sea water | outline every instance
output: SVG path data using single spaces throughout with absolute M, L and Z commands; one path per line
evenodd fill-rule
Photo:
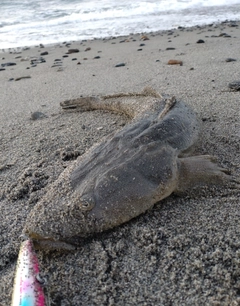
M 6 48 L 37 45 L 41 43 L 46 44 L 85 39 L 103 38 L 113 36 L 127 35 L 131 33 L 143 33 L 174 28 L 181 26 L 189 26 L 200 25 L 227 20 L 235 20 L 240 19 L 240 0 L 147 0 L 143 1 L 139 0 L 35 0 L 0 0 L 0 49 Z

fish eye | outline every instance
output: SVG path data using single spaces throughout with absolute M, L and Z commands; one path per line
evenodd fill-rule
M 92 197 L 85 195 L 81 197 L 80 198 L 80 206 L 81 210 L 86 211 L 91 210 L 95 205 L 95 203 Z

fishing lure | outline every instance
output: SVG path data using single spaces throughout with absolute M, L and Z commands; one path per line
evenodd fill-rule
M 39 276 L 39 263 L 30 238 L 22 243 L 20 249 L 17 263 L 15 279 L 14 284 L 14 289 L 12 297 L 12 302 L 11 306 L 46 306 L 43 288 L 41 284 L 41 280 Z

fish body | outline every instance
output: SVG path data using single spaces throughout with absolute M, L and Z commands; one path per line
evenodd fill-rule
M 28 239 L 22 243 L 19 253 L 16 270 L 16 273 L 14 283 L 14 289 L 12 297 L 12 301 L 11 306 L 46 306 L 44 294 L 43 289 L 37 278 L 39 274 L 39 265 L 38 260 L 33 248 L 32 242 Z

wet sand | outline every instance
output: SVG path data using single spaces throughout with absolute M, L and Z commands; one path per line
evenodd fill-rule
M 217 25 L 189 28 L 146 34 L 149 40 L 142 40 L 142 35 L 133 35 L 102 40 L 66 43 L 51 46 L 35 47 L 25 50 L 5 50 L 0 53 L 0 64 L 12 62 L 17 65 L 1 67 L 6 69 L 0 72 L 0 121 L 1 129 L 0 146 L 1 150 L 0 161 L 0 306 L 10 305 L 16 262 L 20 244 L 20 236 L 28 214 L 46 192 L 49 186 L 72 161 L 105 136 L 120 128 L 130 120 L 121 115 L 104 111 L 80 112 L 63 112 L 58 104 L 62 101 L 88 95 L 103 95 L 121 92 L 137 92 L 149 85 L 159 92 L 175 96 L 190 105 L 198 115 L 202 126 L 202 133 L 194 154 L 210 154 L 216 156 L 220 165 L 231 170 L 233 177 L 239 178 L 240 168 L 240 92 L 229 91 L 228 83 L 240 79 L 240 36 L 239 23 L 228 22 Z M 239 186 L 226 186 L 222 187 L 206 188 L 181 197 L 174 195 L 155 205 L 153 209 L 133 220 L 108 232 L 99 234 L 86 240 L 75 252 L 37 251 L 43 273 L 48 279 L 46 294 L 53 305 L 240 305 L 240 193 Z M 181 60 L 183 65 L 166 65 L 170 59 Z M 31 59 L 43 57 L 46 62 L 31 64 Z M 80 49 L 78 53 L 66 54 L 69 49 Z M 225 61 L 230 57 L 237 61 Z M 197 43 L 201 38 L 205 43 Z M 119 67 L 114 67 L 118 64 L 126 64 Z M 39 55 L 47 51 L 47 55 Z

